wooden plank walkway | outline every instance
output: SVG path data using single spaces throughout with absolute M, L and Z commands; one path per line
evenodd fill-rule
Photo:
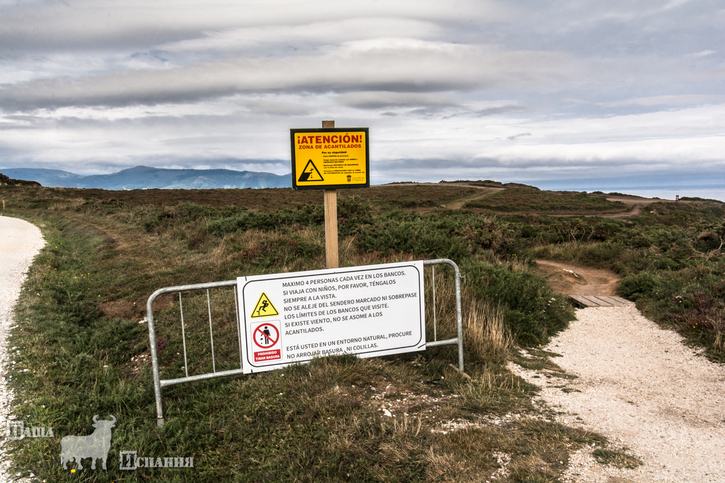
M 581 307 L 607 307 L 631 305 L 632 302 L 617 296 L 595 296 L 573 295 L 569 295 L 574 304 Z

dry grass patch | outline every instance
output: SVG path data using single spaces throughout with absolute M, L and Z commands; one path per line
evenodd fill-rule
M 592 453 L 592 455 L 598 463 L 618 467 L 616 468 L 634 469 L 644 464 L 641 460 L 623 451 L 601 448 L 597 448 Z
M 514 345 L 513 339 L 504 321 L 503 312 L 500 307 L 496 307 L 487 302 L 474 299 L 470 301 L 469 309 L 465 313 L 463 322 L 466 353 L 481 360 L 504 360 L 510 353 Z

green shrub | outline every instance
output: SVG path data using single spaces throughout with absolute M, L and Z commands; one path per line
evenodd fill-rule
M 427 222 L 424 220 L 419 219 L 411 221 L 384 220 L 363 228 L 357 235 L 360 248 L 368 252 L 378 252 L 384 255 L 388 255 L 395 252 L 402 253 L 409 253 L 420 256 L 426 256 L 434 258 L 447 258 L 457 261 L 463 260 L 471 256 L 471 251 L 463 239 L 459 237 L 451 235 L 450 230 L 440 230 L 440 224 Z
M 709 349 L 709 354 L 714 358 L 721 361 L 725 361 L 725 302 L 722 297 L 715 297 L 698 291 L 686 293 L 682 296 L 676 296 L 672 302 L 672 312 L 664 315 L 663 319 L 675 325 L 681 332 Z
M 570 262 L 587 266 L 608 268 L 614 266 L 621 258 L 626 251 L 625 245 L 614 242 L 597 242 L 591 243 L 569 242 L 571 243 L 554 244 L 530 250 L 531 257 Z
M 624 277 L 619 284 L 618 292 L 620 296 L 630 300 L 635 301 L 643 297 L 653 297 L 662 289 L 663 285 L 662 279 L 659 276 L 652 273 L 644 272 L 645 273 L 631 274 Z
M 190 202 L 186 202 L 169 208 L 158 208 L 152 210 L 144 216 L 143 225 L 147 232 L 152 233 L 158 233 L 176 227 L 194 222 L 217 215 L 220 209 L 196 204 Z
M 495 304 L 503 307 L 505 320 L 517 342 L 523 345 L 546 344 L 553 335 L 567 327 L 569 321 L 574 320 L 574 314 L 570 307 L 560 295 L 555 294 L 543 279 L 527 271 L 515 271 L 506 265 L 496 267 L 479 263 L 465 265 L 465 272 L 468 284 L 472 284 L 478 296 Z
M 471 201 L 464 206 L 471 209 L 486 209 L 503 212 L 529 211 L 544 212 L 551 212 L 558 211 L 579 213 L 584 212 L 606 212 L 623 211 L 627 208 L 624 203 L 617 201 L 609 201 L 605 197 L 588 195 L 587 193 L 567 192 L 550 192 L 527 189 L 514 189 L 511 188 L 498 192 L 479 200 Z
M 262 211 L 246 210 L 228 215 L 224 214 L 208 221 L 202 231 L 207 234 L 217 236 L 223 236 L 229 234 L 240 233 L 252 229 L 264 231 L 273 231 L 286 227 L 322 225 L 324 218 L 322 207 L 314 205 L 307 205 L 295 210 L 288 209 L 271 212 Z
M 263 240 L 254 247 L 244 251 L 240 255 L 241 259 L 253 266 L 266 270 L 272 267 L 282 267 L 294 260 L 300 260 L 306 263 L 312 262 L 315 258 L 324 254 L 324 247 L 315 241 L 302 238 L 298 236 L 291 236 L 289 237 L 281 237 Z
M 614 242 L 605 242 L 599 243 L 581 244 L 581 248 L 577 254 L 577 261 L 589 266 L 600 267 L 604 267 L 611 266 L 622 254 L 626 250 L 622 244 Z
M 373 210 L 372 206 L 369 202 L 362 200 L 360 196 L 354 196 L 349 198 L 339 198 L 337 207 L 338 217 L 338 231 L 340 236 L 351 236 L 358 232 L 361 227 L 374 223 Z
M 227 234 L 243 232 L 252 229 L 262 230 L 267 231 L 276 228 L 278 225 L 273 215 L 267 212 L 253 211 L 244 211 L 230 216 L 219 219 L 212 220 L 208 222 L 204 231 L 209 234 L 217 236 L 222 236 Z

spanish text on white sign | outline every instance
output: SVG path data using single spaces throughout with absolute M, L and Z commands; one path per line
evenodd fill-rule
M 425 320 L 422 261 L 398 263 L 281 274 L 241 277 L 237 281 L 241 302 L 240 321 L 245 339 L 244 348 L 243 369 L 245 373 L 268 371 L 298 362 L 306 362 L 316 357 L 346 354 L 356 354 L 363 358 L 425 350 Z

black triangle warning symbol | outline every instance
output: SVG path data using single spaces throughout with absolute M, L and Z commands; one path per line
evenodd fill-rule
M 263 292 L 255 306 L 254 310 L 252 311 L 251 318 L 258 318 L 262 317 L 275 316 L 279 315 L 279 313 L 272 303 L 268 296 Z
M 298 182 L 324 181 L 322 176 L 316 167 L 312 160 L 309 160 L 298 180 Z

